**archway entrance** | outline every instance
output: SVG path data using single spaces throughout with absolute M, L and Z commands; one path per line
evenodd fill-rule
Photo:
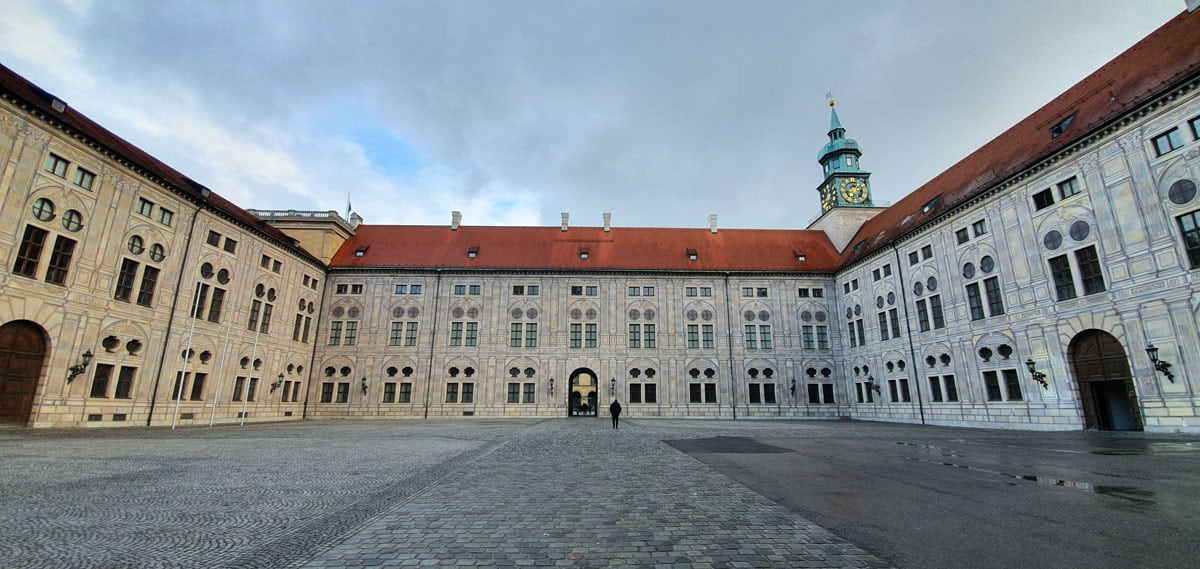
M 579 416 L 596 416 L 598 403 L 597 382 L 596 374 L 587 368 L 581 368 L 574 371 L 569 378 L 569 389 L 568 416 L 574 417 Z
M 1089 330 L 1081 333 L 1072 340 L 1069 348 L 1075 376 L 1079 386 L 1080 397 L 1086 428 L 1108 430 L 1141 430 L 1143 426 L 1135 388 L 1127 356 L 1119 341 L 1109 333 L 1099 330 Z
M 30 418 L 39 378 L 45 363 L 47 344 L 43 330 L 35 324 L 25 321 L 15 321 L 0 326 L 0 423 L 27 424 Z

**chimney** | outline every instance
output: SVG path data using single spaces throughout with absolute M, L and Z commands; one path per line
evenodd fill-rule
M 604 227 L 604 232 L 611 232 L 611 219 L 612 213 L 603 213 Z
M 561 215 L 561 232 L 568 232 L 568 225 L 569 213 L 563 212 Z
M 452 211 L 452 215 L 451 230 L 455 231 L 459 228 L 461 221 L 462 215 L 460 211 Z
M 357 212 L 353 212 L 350 217 L 349 223 L 352 230 L 356 229 L 364 220 Z
M 717 220 L 717 214 L 710 214 L 709 217 L 710 231 L 713 235 L 718 233 Z

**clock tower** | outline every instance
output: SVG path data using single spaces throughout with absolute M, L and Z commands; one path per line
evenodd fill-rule
M 818 188 L 823 214 L 835 208 L 844 207 L 873 207 L 869 183 L 870 173 L 862 170 L 860 164 L 861 150 L 857 141 L 845 137 L 845 130 L 841 125 L 835 109 L 835 102 L 831 100 L 829 104 L 831 108 L 831 125 L 828 133 L 829 141 L 820 151 L 818 159 L 824 170 L 824 180 Z

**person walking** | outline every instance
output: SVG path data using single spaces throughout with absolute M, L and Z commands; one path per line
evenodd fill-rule
M 619 416 L 621 412 L 622 408 L 619 402 L 614 399 L 610 406 L 610 412 L 612 419 L 613 429 L 618 429 Z

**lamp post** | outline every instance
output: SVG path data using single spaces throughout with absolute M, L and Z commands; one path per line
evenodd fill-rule
M 879 385 L 875 382 L 873 376 L 868 376 L 866 387 L 870 390 L 874 391 L 876 394 L 881 396 L 881 389 Z
M 88 349 L 81 356 L 81 363 L 69 366 L 66 379 L 67 383 L 71 383 L 75 377 L 85 372 L 90 363 L 95 355 Z
M 270 392 L 273 393 L 281 386 L 283 381 L 285 377 L 283 373 L 280 373 L 277 377 L 276 381 L 271 384 Z
M 795 378 L 791 379 L 790 389 L 791 399 L 795 399 L 796 395 L 796 391 L 797 383 Z
M 549 394 L 552 398 L 554 395 L 554 379 L 555 378 L 551 377 L 548 382 L 549 388 Z
M 365 396 L 368 391 L 368 378 L 365 376 L 363 376 L 360 381 L 361 381 L 361 393 Z
M 1149 358 L 1153 365 L 1155 370 L 1165 375 L 1170 382 L 1174 383 L 1174 374 L 1170 372 L 1172 364 L 1165 360 L 1161 360 L 1158 356 L 1159 350 L 1153 343 L 1148 343 L 1146 350 Z
M 616 383 L 615 378 L 610 378 L 610 397 L 614 397 L 615 395 L 615 385 Z
M 1036 370 L 1036 362 L 1031 359 L 1033 358 L 1028 358 L 1025 363 L 1025 364 L 1031 375 L 1032 379 L 1040 384 L 1044 389 L 1048 389 L 1048 383 L 1046 380 L 1046 374 Z

